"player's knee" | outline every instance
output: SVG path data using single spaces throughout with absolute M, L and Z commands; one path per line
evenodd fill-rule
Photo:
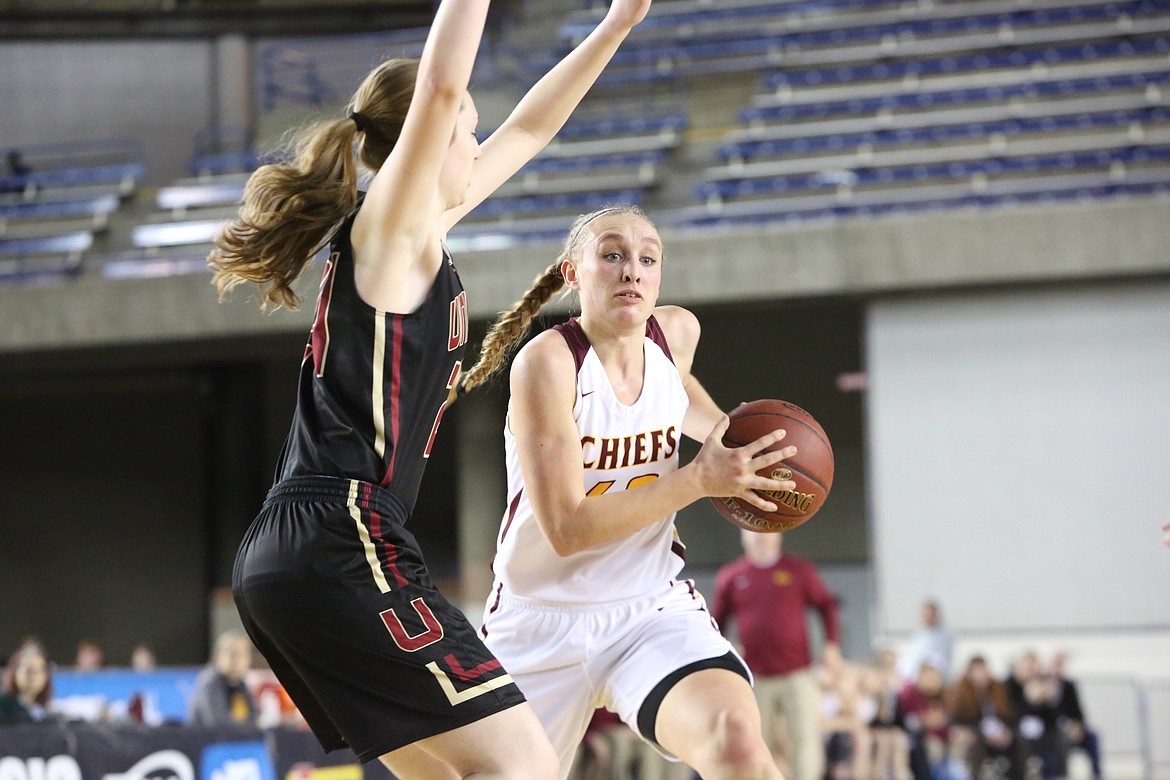
M 734 708 L 719 711 L 716 715 L 714 748 L 716 761 L 719 766 L 731 771 L 730 776 L 743 777 L 757 777 L 759 768 L 772 760 L 755 720 L 745 711 Z

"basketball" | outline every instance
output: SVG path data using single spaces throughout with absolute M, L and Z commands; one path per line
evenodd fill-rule
M 790 446 L 797 446 L 797 454 L 758 473 L 776 478 L 796 481 L 796 490 L 760 493 L 778 506 L 774 512 L 766 513 L 741 499 L 733 497 L 712 497 L 712 502 L 721 515 L 734 524 L 750 531 L 772 533 L 790 530 L 809 520 L 823 505 L 830 491 L 834 474 L 834 455 L 827 435 L 815 418 L 801 407 L 786 401 L 771 399 L 763 399 L 744 404 L 729 413 L 730 424 L 722 440 L 726 447 L 742 447 L 777 429 L 787 430 L 786 437 L 767 449 L 772 451 Z

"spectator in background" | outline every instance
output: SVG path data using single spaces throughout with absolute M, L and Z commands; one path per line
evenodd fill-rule
M 1068 742 L 1058 723 L 1058 698 L 1060 687 L 1055 678 L 1043 669 L 1035 652 L 1029 651 L 1022 654 L 1015 662 L 1012 673 L 1005 683 L 1019 718 L 1018 731 L 1029 761 L 1038 761 L 1042 776 L 1047 780 L 1066 776 Z
M 876 703 L 875 711 L 870 723 L 870 731 L 874 745 L 873 766 L 871 773 L 875 780 L 910 780 L 911 775 L 908 762 L 909 742 L 905 731 L 898 721 L 897 701 L 903 682 L 897 670 L 897 656 L 893 648 L 883 648 L 877 653 L 866 687 Z
M 838 607 L 835 600 L 811 562 L 782 552 L 782 534 L 758 533 L 743 530 L 740 536 L 745 555 L 719 569 L 711 614 L 724 631 L 733 619 L 743 650 L 743 656 L 755 678 L 755 691 L 761 712 L 763 734 L 774 754 L 783 755 L 789 765 L 788 780 L 821 780 L 825 770 L 825 753 L 820 725 L 820 692 L 812 670 L 812 656 L 806 623 L 806 609 L 812 607 L 819 611 L 826 638 L 822 661 L 827 668 L 840 667 Z M 782 716 L 786 727 L 785 750 L 777 749 L 777 722 Z
M 967 776 L 977 778 L 981 776 L 981 769 L 987 760 L 1004 759 L 1006 776 L 1012 780 L 1023 780 L 1023 760 L 1022 747 L 1016 735 L 1016 714 L 1005 684 L 993 679 L 983 656 L 974 656 L 969 661 L 965 672 L 951 691 L 950 708 L 952 721 L 951 736 L 952 753 L 964 768 Z
M 1 192 L 23 192 L 29 184 L 26 179 L 32 170 L 24 161 L 21 152 L 16 149 L 9 149 L 6 158 L 7 170 L 4 178 L 0 182 L 3 186 Z
M 27 641 L 10 656 L 0 679 L 0 724 L 39 721 L 45 719 L 52 696 L 52 681 L 49 661 L 41 646 L 37 642 Z
M 822 729 L 826 742 L 826 756 L 829 780 L 870 780 L 873 750 L 873 740 L 869 724 L 876 715 L 879 703 L 868 686 L 868 668 L 843 662 L 832 667 L 826 666 L 820 670 L 822 697 Z
M 1067 677 L 1066 671 L 1067 661 L 1067 653 L 1061 649 L 1054 654 L 1051 664 L 1051 673 L 1057 684 L 1056 699 L 1057 722 L 1070 747 L 1077 747 L 1085 750 L 1090 760 L 1094 780 L 1101 780 L 1100 748 L 1096 732 L 1086 726 L 1084 713 L 1080 701 L 1078 688 L 1075 682 Z
M 927 660 L 919 666 L 918 675 L 915 681 L 906 685 L 898 695 L 898 719 L 907 734 L 910 748 L 909 755 L 910 770 L 915 780 L 945 780 L 948 754 L 948 734 L 950 721 L 944 697 L 944 681 L 940 670 Z
M 76 653 L 74 666 L 77 671 L 86 672 L 99 670 L 103 665 L 104 661 L 102 649 L 98 643 L 90 639 L 83 639 L 78 643 Z
M 937 600 L 929 599 L 923 602 L 921 609 L 922 628 L 912 636 L 899 661 L 899 670 L 904 680 L 913 681 L 917 679 L 919 670 L 924 663 L 929 662 L 942 674 L 944 681 L 951 679 L 954 647 L 954 635 L 943 623 L 941 608 Z
M 241 631 L 229 630 L 221 634 L 216 640 L 211 661 L 198 675 L 188 710 L 188 722 L 193 725 L 229 725 L 234 724 L 255 725 L 257 716 L 256 704 L 245 683 L 245 676 L 252 666 L 253 648 L 248 638 Z
M 131 654 L 130 662 L 130 666 L 133 671 L 140 672 L 150 672 L 155 670 L 157 665 L 155 653 L 149 645 L 141 643 L 134 647 Z

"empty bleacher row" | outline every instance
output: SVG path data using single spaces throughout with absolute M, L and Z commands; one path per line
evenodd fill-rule
M 525 239 L 550 236 L 563 230 L 564 220 L 609 202 L 642 202 L 662 176 L 669 151 L 679 144 L 686 118 L 672 115 L 660 117 L 640 117 L 624 122 L 611 118 L 604 121 L 569 124 L 564 137 L 552 144 L 492 198 L 477 208 L 449 238 L 453 248 L 478 248 L 501 245 L 515 235 Z M 202 270 L 213 239 L 225 221 L 233 216 L 252 168 L 226 172 L 207 173 L 206 156 L 196 155 L 191 165 L 202 173 L 158 188 L 153 197 L 153 207 L 130 229 L 130 246 L 93 258 L 93 265 L 109 276 L 157 275 Z M 37 242 L 0 241 L 0 253 L 11 258 L 6 266 L 0 266 L 0 276 L 22 280 L 44 278 L 46 270 L 77 272 L 82 254 L 93 247 L 93 235 L 84 231 L 44 237 Z M 253 153 L 226 157 L 241 163 L 258 159 Z M 20 208 L 50 209 L 51 203 L 19 203 Z M 107 199 L 106 206 L 115 206 L 116 199 Z
M 401 30 L 328 38 L 306 38 L 269 43 L 262 46 L 258 53 L 258 79 L 261 109 L 269 111 L 283 104 L 322 106 L 345 101 L 368 72 L 384 59 L 392 57 L 420 57 L 428 28 L 409 28 Z M 478 65 L 486 65 L 485 58 L 480 56 Z
M 692 225 L 739 224 L 934 210 L 962 207 L 1098 198 L 1121 195 L 1170 194 L 1170 144 L 1135 149 L 1097 150 L 1082 153 L 1038 154 L 970 161 L 871 168 L 791 177 L 769 183 L 766 199 L 738 199 L 714 208 L 708 206 L 679 210 L 672 215 L 676 224 Z
M 587 101 L 551 145 L 452 231 L 449 242 L 455 251 L 505 247 L 523 241 L 560 239 L 575 215 L 614 201 L 641 203 L 662 226 L 734 225 L 1070 199 L 1158 196 L 1170 191 L 1170 3 L 1153 0 L 731 0 L 660 0 L 603 77 L 608 83 Z M 214 128 L 197 135 L 188 179 L 173 181 L 144 197 L 124 245 L 94 245 L 109 219 L 134 192 L 142 162 L 102 161 L 80 177 L 69 164 L 37 165 L 36 181 L 8 177 L 0 206 L 0 267 L 18 278 L 42 277 L 45 268 L 73 274 L 86 263 L 111 276 L 170 274 L 202 270 L 214 233 L 233 215 L 248 175 L 262 160 L 248 128 Z M 382 56 L 418 54 L 426 31 L 266 44 L 257 59 L 260 110 L 336 103 Z M 522 74 L 541 72 L 586 32 L 605 9 L 587 8 L 561 28 L 562 42 L 518 61 Z M 733 86 L 745 96 L 738 110 L 712 117 L 701 93 L 687 87 L 697 77 Z M 656 100 L 655 87 L 672 83 L 666 100 Z
M 73 273 L 80 267 L 82 257 L 94 244 L 95 237 L 108 229 L 110 218 L 136 191 L 145 170 L 140 144 L 128 139 L 110 139 L 71 144 L 32 144 L 4 151 L 8 167 L 0 179 L 0 278 L 20 280 L 54 278 Z
M 643 27 L 631 35 L 631 44 L 618 53 L 602 78 L 601 85 L 659 84 L 715 75 L 750 74 L 777 68 L 803 68 L 850 63 L 863 64 L 898 59 L 941 57 L 959 51 L 995 51 L 1007 47 L 1046 46 L 1170 32 L 1170 7 L 1157 0 L 1133 0 L 1129 2 L 1087 2 L 1083 0 L 979 0 L 912 2 L 901 0 L 829 0 L 825 2 L 790 2 L 750 3 L 684 13 L 669 10 L 671 5 L 692 6 L 690 0 L 677 0 L 656 11 L 655 20 L 679 17 L 669 38 L 643 40 Z M 718 12 L 723 24 L 714 31 L 705 31 L 703 17 Z M 565 25 L 565 35 L 578 37 L 590 23 Z M 650 33 L 662 27 L 649 26 Z
M 726 133 L 695 192 L 702 204 L 668 210 L 665 221 L 682 225 L 740 224 L 1076 198 L 1167 193 L 1170 189 L 1170 168 L 1165 153 L 1170 134 L 1170 37 L 1159 30 L 1170 7 L 1164 3 L 1077 3 L 1015 2 L 1048 25 L 1044 35 L 1027 36 L 1031 40 L 1066 31 L 1067 22 L 1114 17 L 1123 33 L 1089 41 L 1049 39 L 1042 45 L 1019 45 L 1017 36 L 1007 34 L 996 48 L 986 45 L 981 32 L 987 22 L 977 14 L 963 20 L 967 30 L 943 57 L 891 52 L 875 62 L 855 63 L 843 45 L 841 61 L 820 66 L 774 68 L 762 76 L 762 89 L 738 117 L 740 126 Z M 904 15 L 954 9 L 955 4 L 901 4 Z M 977 0 L 962 6 L 975 12 L 987 4 Z M 930 29 L 948 28 L 935 17 Z M 1016 25 L 1023 11 L 1011 16 Z

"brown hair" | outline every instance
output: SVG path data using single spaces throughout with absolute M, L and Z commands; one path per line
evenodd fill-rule
M 985 701 L 991 704 L 997 717 L 1008 723 L 1014 723 L 1016 715 L 1013 705 L 1005 685 L 989 675 L 988 684 L 981 690 L 975 686 L 971 676 L 972 669 L 977 665 L 987 666 L 985 658 L 977 655 L 970 659 L 965 673 L 955 684 L 950 692 L 949 704 L 954 720 L 959 724 L 977 726 L 983 716 L 983 705 Z
M 465 372 L 458 386 L 459 392 L 466 392 L 484 383 L 498 371 L 509 354 L 513 352 L 529 331 L 532 321 L 541 308 L 565 284 L 560 265 L 566 260 L 575 259 L 579 256 L 585 227 L 599 217 L 623 213 L 634 214 L 649 222 L 647 215 L 637 205 L 609 205 L 588 214 L 579 215 L 570 228 L 562 249 L 555 261 L 534 281 L 532 286 L 511 309 L 503 313 L 487 332 L 481 346 L 481 353 L 478 362 Z
M 340 224 L 355 208 L 357 201 L 358 161 L 370 171 L 379 170 L 399 138 L 414 90 L 419 63 L 414 60 L 394 59 L 382 63 L 366 77 L 351 99 L 348 117 L 314 123 L 297 130 L 287 145 L 286 160 L 261 166 L 248 179 L 237 217 L 224 226 L 208 259 L 221 301 L 234 286 L 251 281 L 260 285 L 262 309 L 271 305 L 296 309 L 300 299 L 291 287 L 314 255 L 327 244 Z
M 53 695 L 52 682 L 52 667 L 44 650 L 38 642 L 26 640 L 10 657 L 0 677 L 0 690 L 14 698 L 19 698 L 19 689 L 16 683 L 16 670 L 25 657 L 32 655 L 38 655 L 43 658 L 46 666 L 46 680 L 45 685 L 36 695 L 34 699 L 35 703 L 45 707 L 51 700 Z

